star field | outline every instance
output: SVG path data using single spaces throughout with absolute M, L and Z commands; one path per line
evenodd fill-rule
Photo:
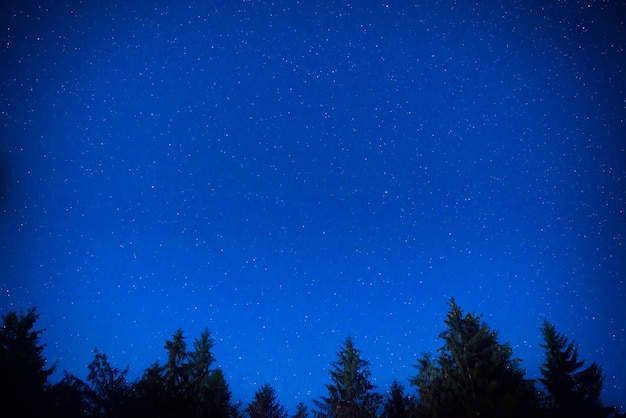
M 320 397 L 338 346 L 349 334 L 371 364 L 374 382 L 383 393 L 395 377 L 407 386 L 418 354 L 439 349 L 448 299 L 453 296 L 464 310 L 478 313 L 510 343 L 530 377 L 536 377 L 542 359 L 540 327 L 544 317 L 580 345 L 582 359 L 599 362 L 606 375 L 603 400 L 621 406 L 626 402 L 625 199 L 626 78 L 624 74 L 624 4 L 617 2 L 363 2 L 184 2 L 68 2 L 12 3 L 0 5 L 0 182 L 0 313 L 38 306 L 48 359 L 83 379 L 95 346 L 134 378 L 157 359 L 164 360 L 164 341 L 181 327 L 190 342 L 207 326 L 217 341 L 215 354 L 236 400 L 248 401 L 260 385 L 269 382 L 292 413 L 296 404 Z

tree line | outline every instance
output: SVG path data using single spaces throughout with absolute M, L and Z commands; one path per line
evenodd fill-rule
M 578 346 L 545 320 L 542 327 L 544 358 L 538 380 L 527 379 L 520 359 L 514 357 L 510 344 L 499 342 L 497 331 L 488 327 L 479 315 L 465 313 L 451 298 L 443 332 L 439 336 L 443 343 L 436 356 L 425 354 L 416 360 L 416 374 L 408 380 L 412 394 L 396 379 L 384 395 L 370 381 L 370 363 L 363 358 L 349 336 L 340 347 L 336 359 L 330 366 L 326 394 L 313 401 L 311 410 L 302 401 L 297 405 L 294 417 L 364 418 L 375 417 L 394 418 L 537 417 L 544 418 L 587 417 L 591 418 L 622 417 L 615 408 L 603 404 L 600 399 L 604 378 L 602 368 L 594 362 L 587 366 L 579 357 Z M 40 340 L 43 330 L 34 329 L 39 315 L 35 307 L 23 312 L 10 312 L 3 316 L 3 325 L 0 331 L 0 371 L 1 415 L 7 417 L 101 417 L 114 418 L 137 417 L 214 417 L 287 418 L 288 414 L 271 385 L 265 384 L 257 390 L 253 400 L 246 405 L 234 401 L 223 373 L 214 363 L 213 349 L 215 341 L 205 329 L 189 348 L 181 328 L 165 344 L 167 359 L 163 365 L 155 361 L 134 383 L 127 380 L 128 367 L 122 370 L 112 366 L 104 353 L 96 351 L 85 382 L 65 370 L 61 382 L 52 384 L 49 380 L 57 365 L 47 366 Z

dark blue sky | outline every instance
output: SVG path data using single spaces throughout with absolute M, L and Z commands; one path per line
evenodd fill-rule
M 464 310 L 478 313 L 514 347 L 530 377 L 536 377 L 542 356 L 539 327 L 545 317 L 580 345 L 582 358 L 602 364 L 606 375 L 604 398 L 608 403 L 626 405 L 625 141 L 626 96 L 624 2 L 533 1 L 325 2 L 312 1 L 132 2 L 67 0 L 28 5 L 16 0 L 0 5 L 0 175 L 0 313 L 38 306 L 48 359 L 84 379 L 94 346 L 107 353 L 118 367 L 129 365 L 132 379 L 165 353 L 164 342 L 181 326 L 191 342 L 207 326 L 217 340 L 215 352 L 236 399 L 247 402 L 262 383 L 271 383 L 288 409 L 325 394 L 329 363 L 348 334 L 371 364 L 374 381 L 383 392 L 395 377 L 405 385 L 420 352 L 437 350 L 449 299 L 453 295 Z

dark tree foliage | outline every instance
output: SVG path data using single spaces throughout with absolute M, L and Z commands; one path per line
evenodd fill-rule
M 542 382 L 547 394 L 540 404 L 533 381 L 527 380 L 518 359 L 513 358 L 510 345 L 498 343 L 497 334 L 472 313 L 464 314 L 452 298 L 445 322 L 446 328 L 439 336 L 445 342 L 436 357 L 425 354 L 417 360 L 417 374 L 409 382 L 418 388 L 417 398 L 407 396 L 402 385 L 395 380 L 383 400 L 370 381 L 369 363 L 363 359 L 350 338 L 346 339 L 330 369 L 331 384 L 325 385 L 329 395 L 313 401 L 317 409 L 310 414 L 317 417 L 355 418 L 380 416 L 385 418 L 400 417 L 426 418 L 507 417 L 569 418 L 582 416 L 591 418 L 626 417 L 612 408 L 604 407 L 600 400 L 604 376 L 596 362 L 584 368 L 585 361 L 579 360 L 578 347 L 545 321 L 541 330 L 544 337 L 545 360 L 540 369 Z M 11 312 L 4 316 L 0 337 L 0 416 L 13 417 L 119 418 L 134 417 L 232 418 L 249 417 L 288 417 L 274 390 L 268 383 L 257 390 L 254 400 L 242 411 L 240 403 L 233 404 L 224 373 L 214 366 L 213 348 L 215 343 L 208 330 L 203 331 L 189 350 L 181 329 L 164 343 L 168 358 L 164 364 L 155 363 L 146 369 L 142 377 L 130 385 L 126 379 L 128 368 L 120 370 L 110 364 L 106 355 L 95 350 L 94 360 L 87 366 L 89 373 L 85 382 L 66 372 L 61 382 L 51 386 L 47 381 L 55 366 L 47 367 L 40 338 L 43 331 L 33 330 L 39 316 L 34 308 L 22 313 Z M 308 417 L 307 407 L 300 402 L 293 417 Z
M 381 402 L 381 396 L 373 391 L 376 387 L 370 383 L 369 361 L 361 359 L 359 350 L 354 347 L 352 340 L 349 336 L 338 353 L 338 360 L 332 363 L 330 373 L 332 383 L 326 385 L 328 396 L 318 400 L 313 401 L 319 409 L 315 414 L 320 417 L 345 418 L 366 417 L 374 417 Z
M 3 411 L 9 411 L 15 416 L 43 416 L 48 412 L 51 405 L 50 389 L 47 378 L 55 371 L 55 364 L 47 368 L 47 362 L 43 355 L 44 345 L 40 343 L 40 337 L 44 330 L 34 330 L 34 325 L 39 316 L 35 308 L 31 308 L 25 313 L 10 312 L 3 317 L 3 323 L 0 332 L 0 375 L 1 399 Z
M 603 407 L 600 400 L 604 377 L 601 368 L 594 362 L 588 368 L 583 368 L 585 361 L 579 360 L 578 347 L 573 342 L 569 342 L 565 335 L 556 332 L 555 326 L 544 321 L 541 330 L 545 343 L 540 345 L 545 351 L 545 359 L 540 369 L 542 377 L 538 379 L 546 389 L 548 393 L 546 401 L 547 407 L 552 416 L 557 417 L 583 416 L 591 418 L 608 417 L 614 408 Z
M 182 330 L 178 330 L 173 336 L 171 340 L 166 341 L 165 348 L 168 354 L 166 363 L 162 366 L 157 363 L 148 368 L 138 383 L 134 386 L 135 400 L 133 408 L 136 414 L 157 417 L 226 417 L 235 414 L 236 409 L 231 404 L 231 394 L 221 369 L 211 369 L 214 359 L 212 352 L 214 342 L 208 330 L 204 330 L 194 342 L 194 348 L 193 352 L 188 352 Z
M 204 388 L 204 386 L 211 373 L 211 366 L 215 360 L 212 352 L 215 342 L 206 328 L 194 342 L 194 351 L 188 354 L 188 362 L 186 366 L 190 382 L 189 388 L 191 392 L 197 394 L 201 393 Z
M 130 386 L 126 379 L 128 368 L 122 370 L 112 367 L 107 358 L 106 354 L 99 352 L 96 348 L 93 362 L 88 365 L 89 374 L 86 382 L 66 372 L 62 381 L 57 390 L 63 389 L 66 396 L 80 397 L 80 410 L 89 417 L 107 417 L 115 418 L 124 416 L 129 397 Z
M 131 410 L 135 411 L 135 415 L 141 415 L 157 417 L 162 416 L 167 416 L 170 403 L 171 394 L 167 392 L 162 375 L 164 370 L 156 361 L 144 371 L 143 375 L 138 381 L 134 383 L 132 389 Z
M 264 384 L 255 394 L 255 399 L 249 403 L 245 411 L 249 416 L 251 418 L 287 418 L 287 413 L 285 408 L 279 403 L 277 395 L 272 386 L 268 384 Z
M 432 358 L 429 354 L 425 353 L 417 361 L 418 374 L 409 380 L 411 385 L 417 387 L 419 397 L 418 410 L 421 416 L 445 409 L 447 400 L 454 397 L 449 388 L 445 386 L 446 381 L 443 376 L 443 373 L 436 360 Z
M 188 356 L 185 339 L 182 329 L 178 329 L 172 337 L 172 341 L 166 339 L 165 348 L 168 354 L 167 361 L 162 370 L 163 374 L 162 376 L 164 381 L 166 390 L 178 398 L 183 398 L 187 387 L 186 382 L 188 369 L 191 367 L 186 367 L 185 362 Z
M 94 416 L 111 417 L 119 417 L 123 415 L 123 409 L 128 396 L 129 386 L 126 377 L 128 371 L 128 367 L 122 370 L 112 367 L 107 358 L 106 354 L 98 352 L 96 348 L 94 359 L 88 367 L 89 373 L 87 379 L 90 385 L 93 396 L 95 411 Z
M 308 416 L 308 410 L 307 406 L 303 403 L 301 402 L 300 401 L 296 407 L 296 412 L 293 416 L 293 418 L 307 418 Z
M 404 386 L 400 384 L 397 380 L 393 380 L 390 391 L 385 398 L 383 405 L 383 411 L 382 418 L 406 418 L 411 417 L 414 412 L 416 407 L 415 403 L 411 398 L 411 397 L 404 394 Z
M 88 401 L 85 397 L 84 388 L 84 383 L 66 371 L 65 370 L 63 379 L 52 387 L 51 391 L 52 397 L 51 416 L 56 417 L 75 418 L 84 417 L 88 417 L 90 405 Z
M 418 375 L 411 379 L 411 384 L 418 387 L 420 401 L 419 412 L 425 416 L 452 417 L 517 417 L 532 416 L 536 403 L 536 393 L 533 382 L 525 379 L 525 373 L 519 366 L 520 360 L 512 358 L 512 350 L 508 344 L 500 344 L 497 339 L 497 332 L 491 329 L 472 313 L 465 315 L 452 298 L 447 318 L 444 322 L 447 329 L 439 335 L 445 342 L 436 361 L 425 355 L 417 361 Z
M 235 417 L 239 415 L 238 409 L 236 405 L 231 404 L 231 393 L 228 388 L 228 385 L 221 369 L 215 369 L 211 371 L 202 387 L 203 389 L 199 392 L 200 396 L 196 403 L 196 417 L 214 417 L 218 418 Z
M 182 329 L 178 329 L 173 335 L 171 340 L 166 340 L 164 347 L 167 351 L 167 360 L 162 366 L 157 362 L 148 368 L 141 379 L 134 387 L 134 392 L 138 401 L 134 405 L 134 409 L 143 414 L 148 414 L 158 417 L 173 417 L 178 415 L 193 416 L 194 405 L 189 395 L 192 391 L 190 387 L 192 383 L 191 374 L 194 373 L 191 365 L 186 362 L 190 355 L 187 351 L 186 341 Z

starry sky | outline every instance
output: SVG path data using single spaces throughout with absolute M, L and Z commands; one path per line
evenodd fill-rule
M 85 379 L 95 346 L 134 379 L 156 360 L 165 361 L 164 341 L 182 327 L 189 343 L 207 326 L 216 340 L 215 354 L 236 400 L 248 402 L 260 385 L 270 382 L 287 408 L 324 396 L 329 364 L 348 335 L 371 363 L 372 378 L 383 393 L 395 377 L 407 386 L 419 354 L 442 346 L 438 337 L 452 295 L 464 310 L 478 313 L 522 359 L 529 377 L 536 377 L 542 358 L 540 327 L 544 318 L 580 345 L 581 358 L 601 364 L 606 375 L 604 398 L 607 403 L 626 405 L 626 214 L 626 146 L 625 3 L 620 1 L 218 1 L 196 2 L 74 0 L 29 2 L 14 0 L 0 5 L 0 313 L 38 306 L 46 357 L 71 373 Z

